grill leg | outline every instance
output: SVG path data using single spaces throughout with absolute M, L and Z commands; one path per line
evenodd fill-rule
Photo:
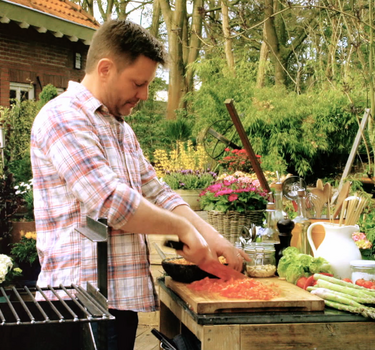
M 82 346 L 82 350 L 99 350 L 97 346 L 92 327 L 92 323 L 86 323 L 82 324 L 82 337 L 81 342 Z

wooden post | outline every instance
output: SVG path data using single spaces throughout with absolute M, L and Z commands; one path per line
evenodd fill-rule
M 256 174 L 261 186 L 265 192 L 271 192 L 269 185 L 266 179 L 254 152 L 238 115 L 233 104 L 233 99 L 228 99 L 224 102 L 235 126 L 239 135 L 243 145 L 250 159 L 253 168 Z

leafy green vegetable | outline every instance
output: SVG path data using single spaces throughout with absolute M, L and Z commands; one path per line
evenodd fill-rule
M 315 273 L 332 273 L 329 263 L 324 258 L 320 257 L 315 258 L 310 255 L 306 254 L 302 254 L 297 248 L 293 247 L 288 247 L 283 251 L 283 255 L 279 262 L 277 270 L 279 277 L 285 277 L 288 282 L 296 284 L 296 283 L 299 278 L 304 276 L 307 277 Z
M 310 271 L 312 274 L 319 273 L 332 273 L 331 267 L 327 260 L 321 257 L 316 257 L 318 258 L 313 258 L 313 260 L 309 266 Z

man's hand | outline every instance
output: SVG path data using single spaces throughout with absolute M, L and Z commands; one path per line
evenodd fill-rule
M 173 213 L 186 218 L 199 232 L 204 238 L 211 250 L 216 256 L 216 258 L 223 255 L 226 259 L 229 266 L 238 271 L 243 271 L 243 260 L 250 261 L 250 259 L 246 253 L 243 250 L 235 248 L 231 243 L 220 234 L 210 225 L 201 218 L 193 211 L 189 207 L 185 206 L 179 206 L 173 210 Z

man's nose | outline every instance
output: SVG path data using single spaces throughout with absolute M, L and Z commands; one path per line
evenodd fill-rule
M 147 100 L 149 91 L 148 86 L 144 86 L 142 87 L 138 90 L 137 97 L 141 100 Z

